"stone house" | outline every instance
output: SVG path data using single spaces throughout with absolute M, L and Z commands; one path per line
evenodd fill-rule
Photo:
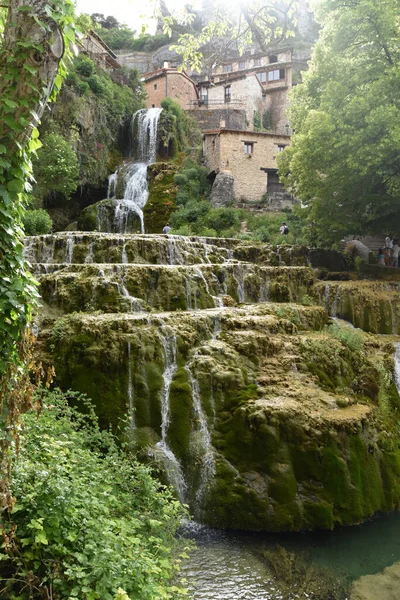
M 175 68 L 169 68 L 167 62 L 164 68 L 145 74 L 142 79 L 147 96 L 146 105 L 147 108 L 156 107 L 160 107 L 162 100 L 168 97 L 173 99 L 180 104 L 183 109 L 189 108 L 198 98 L 197 88 L 194 82 L 189 78 L 185 72 L 179 71 Z
M 219 173 L 230 173 L 234 179 L 234 195 L 237 201 L 244 201 L 257 202 L 267 191 L 270 196 L 284 191 L 277 174 L 277 154 L 290 144 L 290 136 L 244 130 L 217 129 L 203 132 L 203 151 L 206 164 L 210 177 L 214 177 Z
M 91 29 L 82 39 L 78 41 L 78 51 L 87 55 L 101 68 L 109 72 L 115 69 L 120 69 L 121 67 L 120 63 L 118 62 L 116 54 L 112 51 L 98 34 L 98 33 Z
M 287 111 L 289 104 L 288 93 L 292 86 L 292 52 L 288 50 L 277 54 L 254 54 L 248 53 L 238 59 L 218 65 L 214 70 L 211 77 L 198 83 L 199 93 L 196 109 L 199 108 L 198 121 L 202 121 L 200 111 L 220 110 L 224 107 L 227 111 L 236 110 L 244 110 L 246 123 L 244 128 L 251 130 L 262 130 L 277 134 L 284 135 L 291 133 L 287 117 Z M 218 126 L 223 127 L 228 126 L 221 122 Z M 191 108 L 195 109 L 196 101 Z

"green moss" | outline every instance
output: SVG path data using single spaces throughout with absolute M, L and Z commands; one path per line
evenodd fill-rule
M 174 453 L 181 458 L 183 463 L 187 466 L 189 458 L 190 434 L 191 434 L 193 413 L 191 393 L 192 391 L 189 381 L 188 374 L 185 368 L 179 368 L 174 374 L 171 384 L 170 391 L 170 424 L 168 430 L 168 438 L 169 444 Z
M 307 527 L 327 529 L 333 529 L 335 522 L 332 505 L 326 502 L 319 502 L 305 501 L 303 504 L 305 526 Z
M 176 187 L 174 179 L 176 172 L 176 167 L 170 163 L 156 163 L 148 167 L 149 193 L 149 197 L 144 209 L 144 216 L 146 232 L 151 233 L 162 233 L 162 229 L 169 220 L 171 215 L 176 209 Z

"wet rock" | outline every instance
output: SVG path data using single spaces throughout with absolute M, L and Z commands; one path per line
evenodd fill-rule
M 350 600 L 398 600 L 400 587 L 400 561 L 385 569 L 380 573 L 373 575 L 364 576 L 354 582 L 351 591 Z

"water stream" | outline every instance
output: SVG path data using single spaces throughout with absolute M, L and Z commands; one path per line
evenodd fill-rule
M 261 555 L 263 549 L 273 548 L 279 545 L 291 552 L 304 553 L 308 563 L 331 568 L 338 575 L 347 579 L 351 583 L 363 576 L 377 574 L 400 560 L 400 512 L 383 514 L 361 525 L 343 528 L 331 531 L 291 534 L 277 534 L 237 532 L 218 530 L 188 522 L 184 526 L 181 534 L 194 540 L 197 547 L 190 553 L 190 558 L 183 566 L 182 576 L 187 579 L 194 600 L 278 600 L 282 598 L 278 583 L 273 578 Z M 308 596 L 298 595 L 293 585 L 293 600 L 300 598 L 305 600 Z M 373 600 L 387 600 L 382 591 L 382 595 Z
M 110 230 L 110 224 L 101 222 L 101 213 L 98 214 L 99 230 L 104 231 L 112 230 L 118 233 L 126 233 L 129 229 L 130 221 L 134 215 L 139 216 L 141 233 L 145 233 L 143 210 L 148 198 L 149 193 L 147 179 L 147 167 L 156 160 L 157 146 L 158 123 L 162 109 L 158 108 L 140 109 L 133 115 L 131 123 L 131 154 L 137 161 L 118 169 L 109 177 L 108 192 L 107 198 L 115 199 L 118 191 L 118 180 L 122 175 L 124 195 L 122 199 L 117 199 L 113 225 Z

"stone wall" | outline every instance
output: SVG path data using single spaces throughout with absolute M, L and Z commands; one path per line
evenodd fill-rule
M 130 69 L 137 69 L 140 73 L 144 73 L 148 72 L 152 69 L 151 54 L 146 52 L 128 52 L 121 50 L 116 51 L 118 58 L 119 63 L 123 66 L 125 66 Z
M 272 131 L 277 134 L 282 135 L 287 135 L 292 133 L 289 123 L 287 113 L 289 106 L 288 88 L 278 88 L 276 89 L 269 89 L 264 97 L 264 103 L 263 110 L 268 110 L 271 112 L 272 124 Z
M 254 111 L 258 110 L 258 106 L 262 100 L 262 87 L 254 74 L 233 80 L 220 82 L 209 88 L 208 93 L 208 109 L 218 108 L 224 104 L 225 92 L 226 85 L 230 85 L 230 102 L 225 103 L 225 106 L 231 106 L 237 109 L 245 110 L 246 116 L 246 127 L 243 129 L 253 128 L 253 123 Z M 226 123 L 224 127 L 229 127 Z
M 144 87 L 147 95 L 146 106 L 148 108 L 161 106 L 161 102 L 167 97 L 171 97 L 181 105 L 184 109 L 190 107 L 197 98 L 197 92 L 194 83 L 184 74 L 177 71 L 169 71 L 163 70 L 159 73 L 149 77 L 144 82 Z
M 241 130 L 246 129 L 246 110 L 232 109 L 228 106 L 225 108 L 216 108 L 212 109 L 207 107 L 190 110 L 188 112 L 197 122 L 202 131 L 213 129 L 218 129 L 221 127 L 225 127 L 229 129 L 236 129 Z
M 213 172 L 220 172 L 220 137 L 219 133 L 214 135 L 205 135 L 203 143 L 203 155 L 205 159 L 207 167 L 210 173 Z

